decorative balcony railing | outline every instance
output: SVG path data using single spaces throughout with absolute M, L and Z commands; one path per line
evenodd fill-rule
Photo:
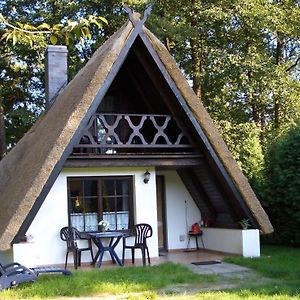
M 177 148 L 191 148 L 193 147 L 181 128 L 178 121 L 175 117 L 168 115 L 125 114 L 95 114 L 90 120 L 78 145 L 74 147 L 73 154 L 82 153 L 93 153 L 112 154 L 122 152 L 122 148 L 130 152 L 141 152 L 141 149 L 145 150 L 165 148 L 164 152 L 173 151 Z

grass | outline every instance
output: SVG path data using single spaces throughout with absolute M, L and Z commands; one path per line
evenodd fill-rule
M 260 258 L 254 258 L 232 257 L 226 258 L 225 261 L 245 266 L 251 268 L 268 277 L 291 281 L 296 280 L 300 280 L 300 248 L 296 248 L 272 246 L 264 246 L 262 249 L 262 253 Z
M 72 276 L 52 275 L 48 275 L 40 276 L 37 282 L 21 285 L 15 289 L 7 290 L 0 293 L 0 299 L 24 299 L 54 298 L 59 296 L 72 297 L 103 295 L 117 295 L 129 293 L 149 293 L 164 288 L 168 285 L 194 283 L 199 281 L 199 275 L 194 274 L 182 265 L 170 263 L 167 263 L 162 265 L 150 267 L 129 267 L 109 269 L 96 269 L 88 271 L 76 271 Z M 205 277 L 205 281 L 214 281 L 214 276 Z
M 300 249 L 292 248 L 265 246 L 262 250 L 262 258 L 254 258 L 230 257 L 225 261 L 253 268 L 257 273 L 241 278 L 228 278 L 224 276 L 201 276 L 193 273 L 185 267 L 177 264 L 169 263 L 157 266 L 147 267 L 130 267 L 107 269 L 96 269 L 88 271 L 75 271 L 73 276 L 51 275 L 42 275 L 34 284 L 23 284 L 15 289 L 7 290 L 0 292 L 0 299 L 66 299 L 82 297 L 89 299 L 118 299 L 137 300 L 146 299 L 179 300 L 187 299 L 196 300 L 209 300 L 213 299 L 232 300 L 246 300 L 269 299 L 273 300 L 300 299 Z M 204 288 L 216 290 L 204 291 Z
M 234 257 L 226 258 L 224 261 L 244 266 L 254 270 L 258 273 L 273 280 L 268 284 L 266 284 L 258 289 L 258 293 L 260 289 L 266 294 L 285 294 L 291 296 L 295 296 L 299 297 L 300 291 L 300 248 L 296 248 L 272 246 L 264 246 L 262 249 L 262 253 L 260 258 L 252 258 Z

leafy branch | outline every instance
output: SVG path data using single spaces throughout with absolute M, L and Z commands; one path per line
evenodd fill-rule
M 87 18 L 82 18 L 78 21 L 71 20 L 67 20 L 65 24 L 57 24 L 51 25 L 47 23 L 43 23 L 37 26 L 30 24 L 24 24 L 19 22 L 15 22 L 15 25 L 7 21 L 1 13 L 0 15 L 0 23 L 4 29 L 5 32 L 2 35 L 0 40 L 4 40 L 7 42 L 12 41 L 13 45 L 19 42 L 24 42 L 28 44 L 32 47 L 37 36 L 44 35 L 49 35 L 51 44 L 56 44 L 59 38 L 63 38 L 65 40 L 65 44 L 69 45 L 71 41 L 79 40 L 83 44 L 85 39 L 91 39 L 92 36 L 90 30 L 92 25 L 96 25 L 98 29 L 103 28 L 104 24 L 108 23 L 106 19 L 100 16 L 89 15 Z

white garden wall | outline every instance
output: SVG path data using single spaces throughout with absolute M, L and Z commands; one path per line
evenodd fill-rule
M 260 241 L 259 230 L 255 229 L 250 229 L 244 230 L 234 229 L 212 228 L 203 228 L 203 238 L 204 244 L 207 249 L 230 253 L 243 255 L 245 257 L 260 257 Z

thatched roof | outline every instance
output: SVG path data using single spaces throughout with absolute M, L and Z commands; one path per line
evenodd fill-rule
M 172 57 L 160 41 L 148 30 L 144 26 L 139 33 L 129 20 L 125 25 L 97 50 L 89 61 L 59 95 L 54 104 L 8 154 L 0 162 L 0 250 L 7 250 L 16 236 L 20 232 L 30 213 L 38 210 L 62 168 L 64 163 L 78 139 L 78 134 L 83 128 L 100 103 L 115 75 L 114 73 L 125 59 L 126 53 L 138 34 L 142 35 L 157 54 L 204 132 L 223 165 L 257 221 L 262 233 L 271 233 L 273 229 L 269 219 L 237 164 L 228 150 L 223 140 L 205 109 L 188 84 Z

